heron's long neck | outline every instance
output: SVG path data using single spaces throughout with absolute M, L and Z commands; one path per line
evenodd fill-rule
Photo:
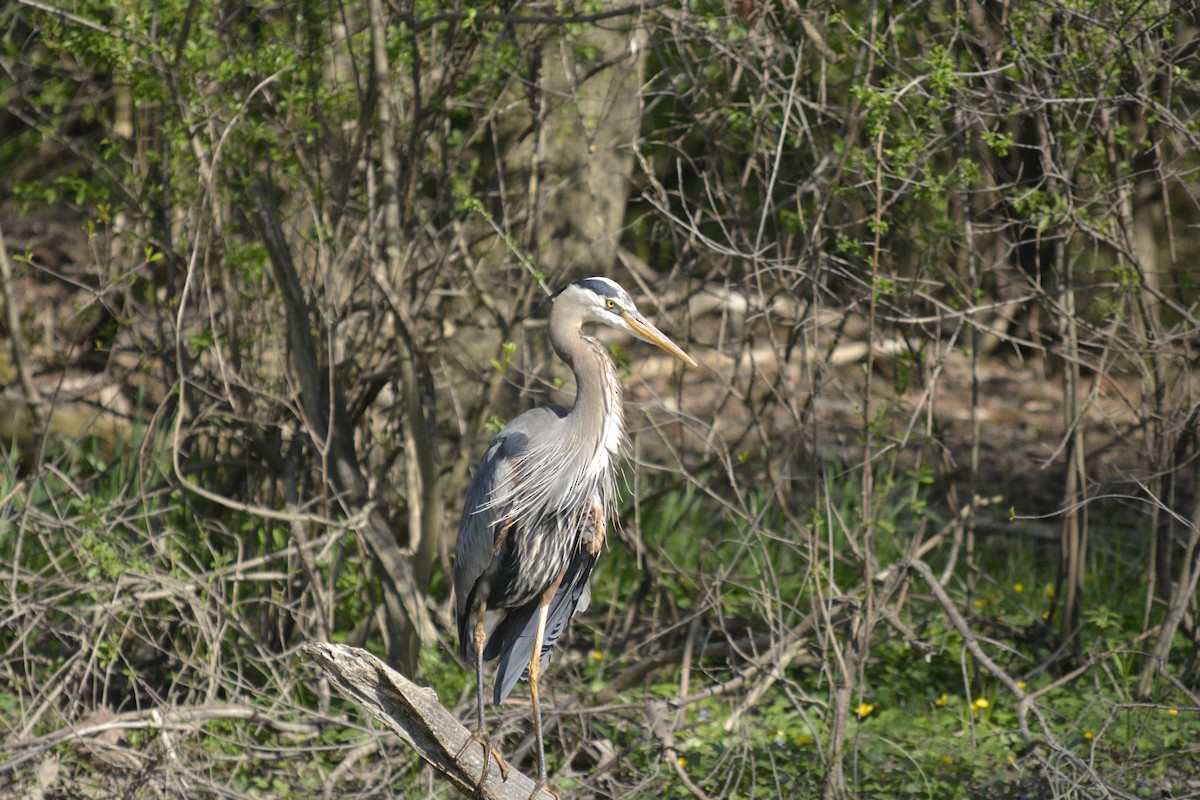
M 556 318 L 552 315 L 550 322 L 552 344 L 558 354 L 571 368 L 576 378 L 577 390 L 575 401 L 565 421 L 569 427 L 568 433 L 574 445 L 590 449 L 598 455 L 616 453 L 623 435 L 623 412 L 620 386 L 613 361 L 599 342 L 582 334 L 579 319 Z

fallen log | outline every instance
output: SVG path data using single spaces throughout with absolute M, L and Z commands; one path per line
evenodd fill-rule
M 414 684 L 374 655 L 362 649 L 334 643 L 313 642 L 302 648 L 331 679 L 339 692 L 362 707 L 413 749 L 416 754 L 465 795 L 494 800 L 531 800 L 535 781 L 510 766 L 507 779 L 502 779 L 494 762 L 490 766 L 485 783 L 479 785 L 483 768 L 482 749 L 477 745 L 469 746 L 457 760 L 456 755 L 471 735 L 440 702 L 434 690 Z M 544 789 L 537 797 L 553 798 Z

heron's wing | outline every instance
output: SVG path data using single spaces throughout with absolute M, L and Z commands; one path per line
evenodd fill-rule
M 567 412 L 559 407 L 553 406 L 528 410 L 510 422 L 490 444 L 474 473 L 467 492 L 457 540 L 454 567 L 454 584 L 460 655 L 470 662 L 475 656 L 470 633 L 475 613 L 486 598 L 488 587 L 479 585 L 496 554 L 495 539 L 502 526 L 498 524 L 508 512 L 507 505 L 496 500 L 511 496 L 514 483 L 514 468 L 520 456 L 533 438 L 549 433 L 548 428 Z
M 486 659 L 499 656 L 495 680 L 494 703 L 498 704 L 503 702 L 526 671 L 532 656 L 537 624 L 539 598 L 509 613 L 490 636 L 484 654 Z M 575 612 L 587 607 L 590 596 L 588 581 L 597 557 L 582 546 L 568 564 L 558 589 L 549 606 L 541 654 L 541 665 L 543 669 L 548 665 L 551 651 Z
M 468 489 L 455 549 L 454 584 L 460 655 L 467 660 L 473 660 L 474 652 L 471 634 L 475 613 L 486 598 L 486 591 L 476 592 L 478 582 L 487 570 L 493 558 L 496 524 L 503 510 L 489 503 L 489 499 L 498 495 L 512 482 L 514 457 L 522 448 L 526 440 L 525 434 L 502 432 L 490 445 L 476 469 Z

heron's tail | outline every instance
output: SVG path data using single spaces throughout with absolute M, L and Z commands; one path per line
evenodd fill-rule
M 486 646 L 484 656 L 488 660 L 499 657 L 495 680 L 494 703 L 499 704 L 505 700 L 519 680 L 526 675 L 532 654 L 537 624 L 538 599 L 508 614 L 491 635 Z M 596 557 L 582 547 L 568 565 L 558 590 L 550 603 L 541 654 L 541 665 L 543 672 L 548 667 L 552 650 L 574 613 L 587 607 L 590 597 L 588 582 Z

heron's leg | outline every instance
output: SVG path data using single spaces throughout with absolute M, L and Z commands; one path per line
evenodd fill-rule
M 490 762 L 494 759 L 498 766 L 503 780 L 507 780 L 509 768 L 502 756 L 489 739 L 486 728 L 484 705 L 484 685 L 483 656 L 486 634 L 484 623 L 484 609 L 481 607 L 473 631 L 473 641 L 476 659 L 477 693 L 477 726 L 474 732 L 468 737 L 455 756 L 456 762 L 471 743 L 478 743 L 483 749 L 482 757 L 483 763 L 478 788 L 481 792 L 489 772 Z
M 533 711 L 534 729 L 537 751 L 538 776 L 529 800 L 534 800 L 545 789 L 558 798 L 558 792 L 549 785 L 546 772 L 544 745 L 539 696 L 539 683 L 541 675 L 541 653 L 548 613 L 549 603 L 555 593 L 551 591 L 545 595 L 539 608 L 533 650 L 528 670 Z M 557 580 L 553 588 L 557 589 Z
M 588 544 L 589 553 L 594 556 L 598 555 L 603 546 L 605 540 L 606 526 L 605 514 L 603 506 L 594 495 L 591 499 L 591 512 L 594 526 L 592 536 Z
M 548 782 L 545 760 L 544 743 L 539 695 L 539 683 L 541 675 L 541 653 L 544 640 L 549 607 L 565 575 L 565 568 L 547 589 L 543 595 L 539 607 L 532 654 L 528 670 L 530 684 L 538 762 L 538 776 L 529 800 L 534 800 L 544 789 L 555 797 L 561 800 L 561 796 Z

